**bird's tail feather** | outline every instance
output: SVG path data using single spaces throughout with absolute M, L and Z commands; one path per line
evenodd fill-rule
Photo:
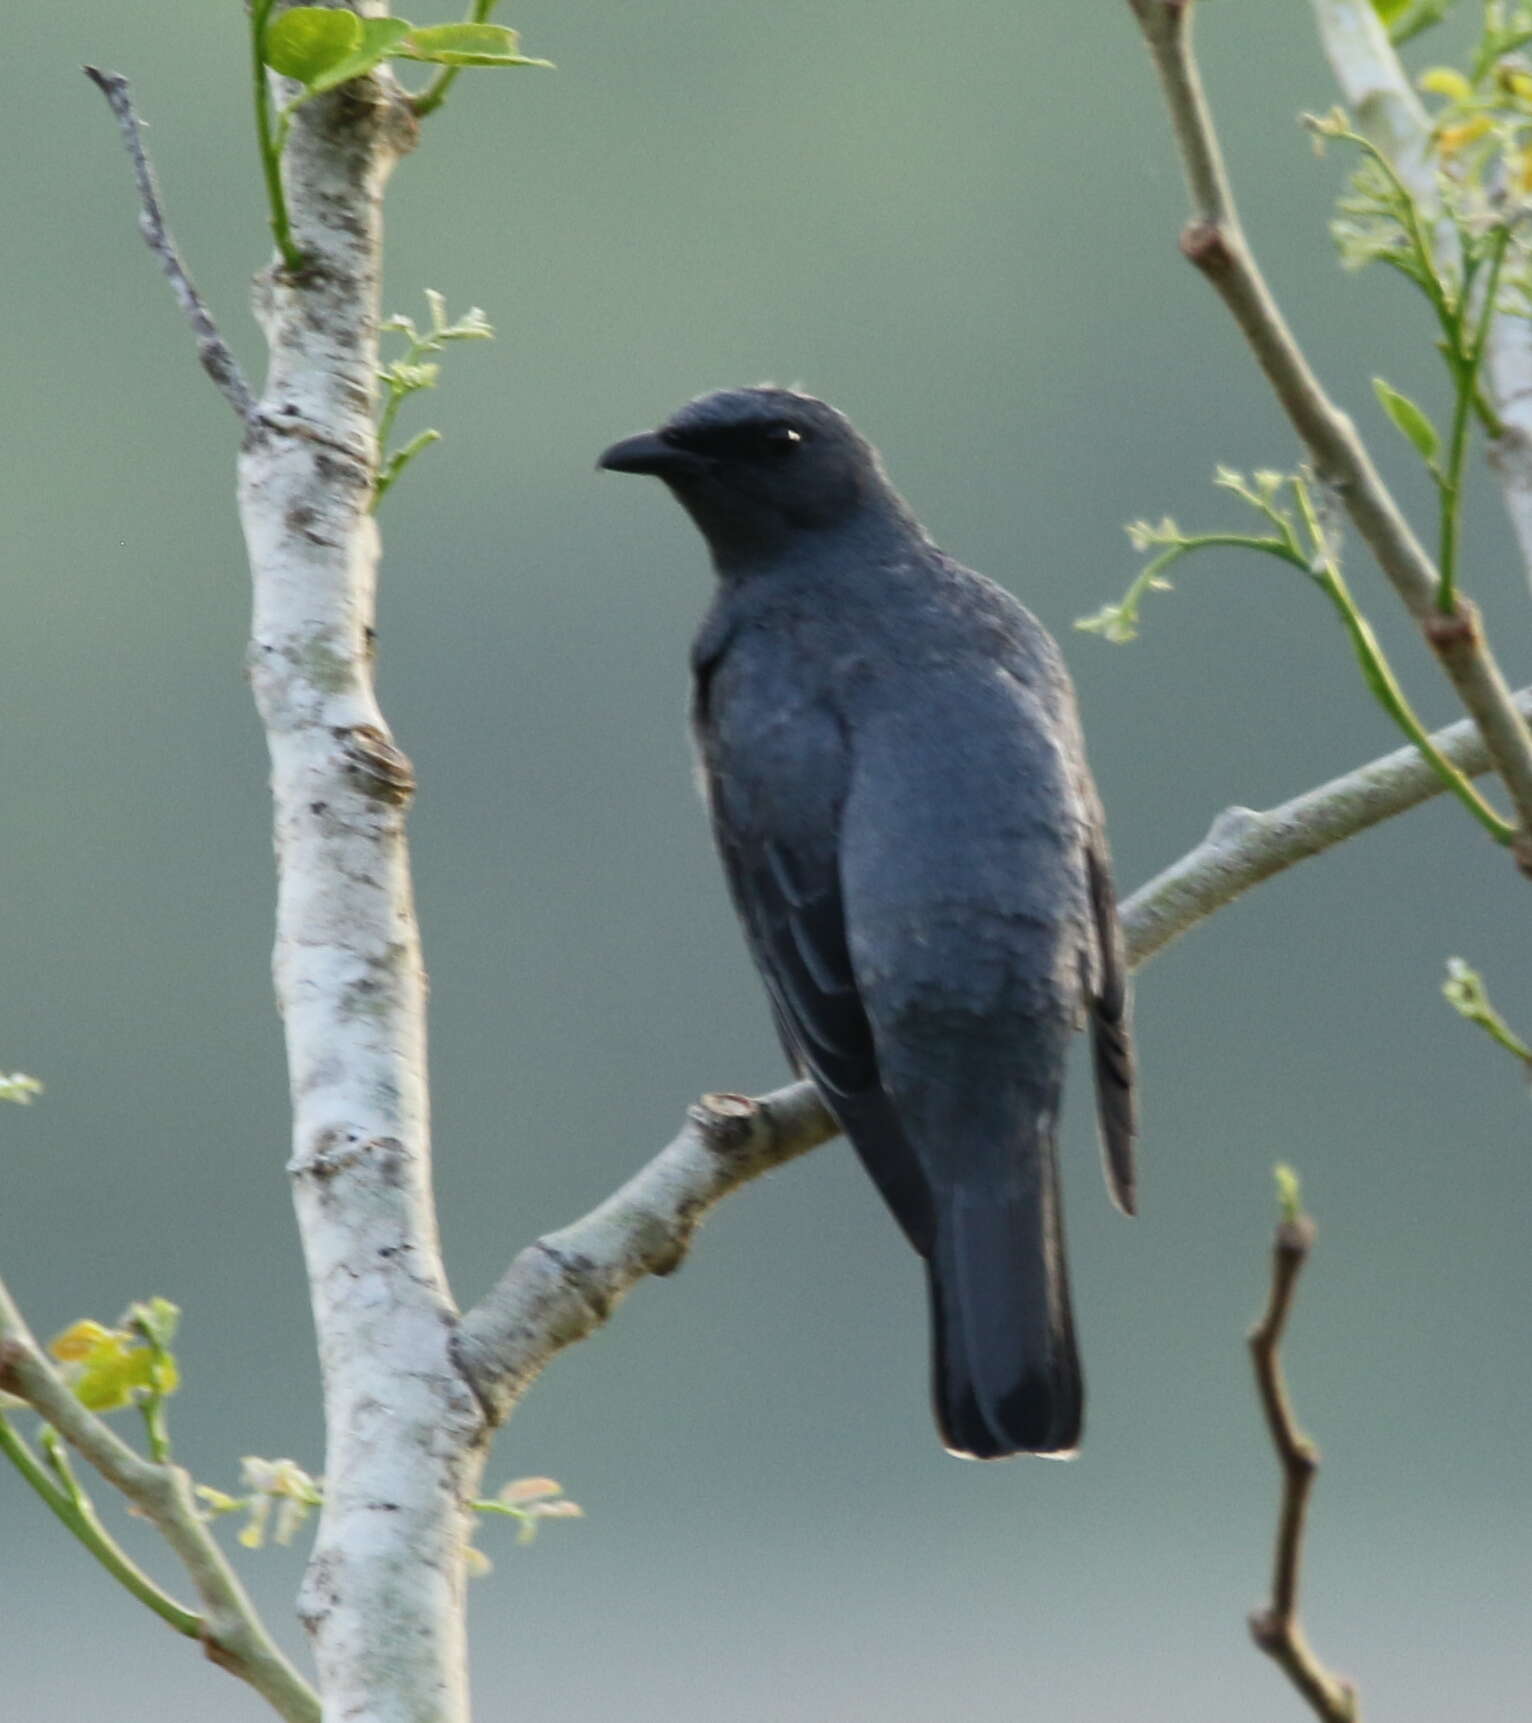
M 977 1458 L 998 1458 L 1021 1452 L 1068 1455 L 1079 1447 L 1083 1418 L 1083 1381 L 1075 1342 L 1064 1256 L 1055 1145 L 1050 1121 L 1021 1164 L 1037 1174 L 1016 1185 L 983 1184 L 958 1187 L 942 1198 L 928 1266 L 933 1336 L 933 1392 L 938 1421 L 948 1450 Z

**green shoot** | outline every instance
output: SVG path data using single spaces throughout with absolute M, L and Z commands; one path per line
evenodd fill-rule
M 1454 957 L 1447 959 L 1447 977 L 1442 986 L 1442 992 L 1450 1006 L 1464 1019 L 1481 1027 L 1499 1045 L 1521 1061 L 1528 1073 L 1532 1076 L 1532 1048 L 1514 1034 L 1490 1002 L 1482 976 L 1461 958 Z
M 1341 572 L 1337 550 L 1315 504 L 1313 480 L 1307 473 L 1285 474 L 1263 469 L 1250 477 L 1220 466 L 1214 483 L 1237 497 L 1273 529 L 1265 534 L 1224 533 L 1186 534 L 1168 517 L 1154 527 L 1140 520 L 1127 528 L 1133 546 L 1141 552 L 1163 546 L 1130 586 L 1122 600 L 1076 622 L 1076 626 L 1118 643 L 1134 639 L 1139 625 L 1141 605 L 1148 592 L 1169 587 L 1163 572 L 1181 557 L 1205 548 L 1226 547 L 1262 552 L 1302 572 L 1326 595 L 1347 631 L 1365 684 L 1391 719 L 1420 751 L 1450 791 L 1498 843 L 1510 844 L 1516 831 L 1439 751 L 1405 695 L 1370 624 L 1360 611 Z
M 293 237 L 282 183 L 281 160 L 296 112 L 309 102 L 375 70 L 394 58 L 444 67 L 412 106 L 419 114 L 439 105 L 462 68 L 552 67 L 550 62 L 521 55 L 517 31 L 485 22 L 496 0 L 476 0 L 468 22 L 419 26 L 398 18 L 365 19 L 346 9 L 298 5 L 272 18 L 275 0 L 252 0 L 249 6 L 257 135 L 270 211 L 271 231 L 285 268 L 292 274 L 301 270 L 305 260 Z M 297 83 L 299 92 L 279 107 L 274 102 L 268 71 Z
M 475 307 L 455 322 L 448 323 L 444 296 L 433 290 L 425 290 L 431 323 L 422 332 L 409 317 L 395 315 L 382 324 L 382 334 L 400 334 L 406 338 L 407 348 L 401 357 L 381 366 L 377 374 L 386 394 L 378 425 L 379 467 L 372 506 L 374 512 L 394 483 L 421 450 L 440 439 L 441 433 L 434 429 L 423 430 L 396 451 L 389 447 L 397 415 L 404 402 L 413 394 L 436 387 L 441 366 L 425 356 L 441 352 L 451 342 L 494 339 L 494 331 L 483 312 Z

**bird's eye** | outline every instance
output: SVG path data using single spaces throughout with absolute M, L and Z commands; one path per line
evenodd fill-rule
M 765 444 L 772 454 L 780 457 L 792 454 L 801 446 L 804 440 L 803 433 L 791 425 L 783 423 L 769 426 L 762 435 Z

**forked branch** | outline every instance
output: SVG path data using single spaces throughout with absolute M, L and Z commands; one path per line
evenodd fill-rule
M 319 1700 L 277 1648 L 198 1509 L 188 1475 L 177 1465 L 149 1461 L 117 1436 L 107 1423 L 82 1405 L 37 1344 L 4 1285 L 0 1281 L 0 1389 L 27 1403 L 157 1530 L 180 1561 L 202 1604 L 200 1618 L 181 1609 L 134 1568 L 118 1572 L 109 1559 L 103 1564 L 178 1631 L 198 1636 L 208 1658 L 255 1688 L 287 1723 L 320 1723 Z

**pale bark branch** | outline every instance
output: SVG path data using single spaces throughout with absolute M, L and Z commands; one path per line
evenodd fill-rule
M 1443 781 L 1413 746 L 1406 746 L 1266 811 L 1230 807 L 1217 818 L 1205 840 L 1135 892 L 1121 907 L 1130 960 L 1137 966 L 1251 887 L 1443 792 Z M 1432 733 L 1432 743 L 1451 764 L 1471 777 L 1490 770 L 1489 752 L 1474 720 L 1464 720 Z M 1532 720 L 1532 686 L 1518 691 L 1511 698 L 1523 721 Z
M 249 422 L 255 411 L 254 397 L 233 354 L 222 337 L 207 306 L 191 278 L 165 220 L 153 168 L 142 138 L 142 123 L 133 104 L 129 83 L 123 76 L 86 65 L 84 72 L 100 89 L 118 121 L 133 170 L 141 206 L 139 227 L 148 247 L 160 263 L 196 337 L 198 357 L 202 367 L 242 421 Z
M 1314 0 L 1320 38 L 1345 103 L 1355 113 L 1360 130 L 1389 158 L 1402 180 L 1428 215 L 1441 204 L 1429 147 L 1430 121 L 1370 0 Z M 1491 447 L 1491 457 L 1528 580 L 1532 584 L 1532 321 L 1520 316 L 1498 315 L 1492 323 L 1486 364 L 1489 393 L 1503 428 Z
M 289 1723 L 319 1723 L 319 1700 L 270 1639 L 254 1607 L 198 1510 L 190 1478 L 181 1467 L 149 1461 L 115 1434 L 105 1421 L 83 1406 L 37 1344 L 5 1286 L 0 1281 L 0 1388 L 25 1402 L 49 1424 L 157 1530 L 180 1561 L 203 1607 L 199 1636 L 208 1658 L 250 1685 Z
M 1459 595 L 1450 614 L 1438 608 L 1438 572 L 1386 487 L 1353 423 L 1327 396 L 1282 315 L 1243 234 L 1191 46 L 1192 0 L 1131 0 L 1159 75 L 1185 171 L 1194 214 L 1180 237 L 1182 250 L 1224 301 L 1314 463 L 1317 474 L 1333 492 L 1423 634 L 1485 738 L 1495 770 L 1511 796 L 1522 835 L 1517 860 L 1532 867 L 1532 736 L 1516 711 L 1509 691 L 1468 600 Z
M 1328 1671 L 1309 1645 L 1298 1615 L 1308 1504 L 1319 1466 L 1318 1450 L 1297 1424 L 1281 1367 L 1280 1346 L 1295 1296 L 1298 1277 L 1315 1241 L 1315 1227 L 1310 1217 L 1301 1213 L 1281 1219 L 1274 1238 L 1271 1280 L 1266 1310 L 1247 1338 L 1262 1409 L 1283 1476 L 1270 1603 L 1248 1617 L 1253 1639 L 1281 1668 L 1323 1723 L 1355 1723 L 1359 1708 L 1354 1688 Z
M 839 1129 L 808 1081 L 754 1100 L 734 1095 L 702 1097 L 676 1138 L 624 1186 L 584 1218 L 522 1250 L 491 1292 L 461 1320 L 457 1356 L 492 1420 L 502 1421 L 555 1353 L 599 1328 L 639 1279 L 677 1268 L 706 1212 L 741 1185 L 832 1138 Z M 1122 919 L 1129 960 L 1137 968 L 1188 930 L 1261 881 L 1442 793 L 1442 780 L 1414 747 L 1405 747 L 1264 812 L 1232 807 L 1218 817 L 1206 839 L 1122 903 Z M 1488 754 L 1476 725 L 1466 719 L 1434 734 L 1432 741 L 1453 765 L 1473 776 L 1488 770 Z M 1532 718 L 1532 687 L 1514 696 L 1522 712 Z

